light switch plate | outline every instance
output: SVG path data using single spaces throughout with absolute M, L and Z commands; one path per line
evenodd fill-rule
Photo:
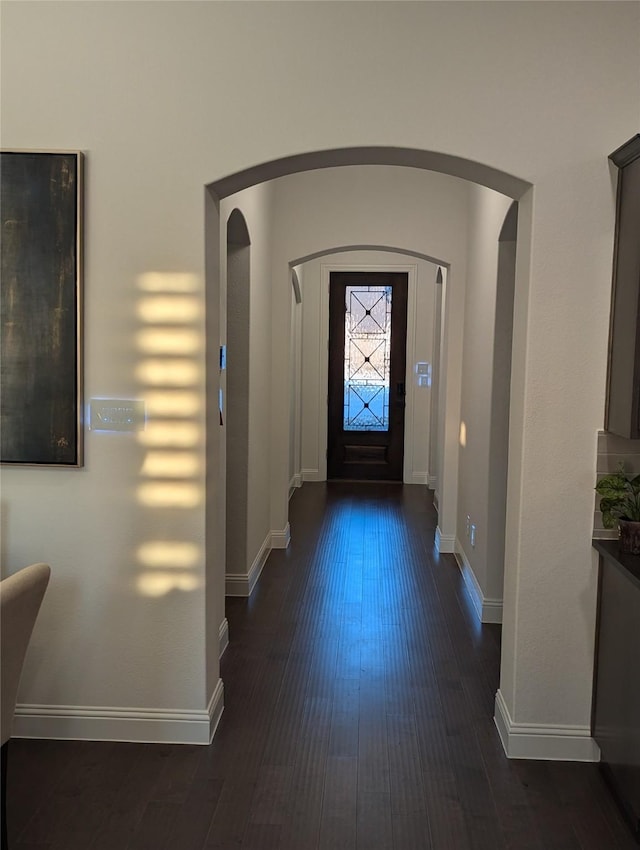
M 415 367 L 415 373 L 417 377 L 417 385 L 421 387 L 431 387 L 432 373 L 431 364 L 427 362 L 416 362 Z
M 145 404 L 143 400 L 97 399 L 90 399 L 90 429 L 94 431 L 135 431 L 144 430 L 146 418 Z

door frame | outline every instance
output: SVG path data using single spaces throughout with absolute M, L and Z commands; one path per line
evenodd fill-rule
M 327 480 L 328 416 L 328 356 L 329 334 L 329 289 L 331 272 L 354 272 L 358 271 L 371 272 L 400 272 L 408 274 L 406 353 L 406 398 L 404 436 L 403 483 L 428 484 L 428 470 L 422 473 L 413 474 L 413 438 L 416 430 L 415 415 L 415 382 L 413 378 L 413 354 L 415 350 L 417 311 L 417 264 L 392 264 L 340 263 L 321 263 L 319 358 L 319 383 L 318 409 L 320 414 L 318 434 L 319 450 L 319 480 Z

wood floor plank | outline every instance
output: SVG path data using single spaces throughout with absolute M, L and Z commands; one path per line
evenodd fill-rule
M 179 747 L 173 746 L 165 747 L 164 762 L 151 795 L 153 801 L 161 803 L 183 803 L 186 799 L 192 785 L 202 752 L 199 746 L 184 745 Z
M 390 793 L 363 791 L 358 790 L 356 838 L 356 850 L 393 850 L 393 840 L 391 806 Z
M 357 759 L 353 757 L 331 756 L 327 758 L 318 850 L 350 850 L 356 846 L 357 822 Z
M 247 827 L 243 838 L 242 845 L 243 850 L 278 850 L 281 840 L 282 826 L 274 824 L 262 824 L 250 823 Z
M 59 780 L 54 780 L 52 793 L 45 795 L 40 806 L 28 822 L 19 839 L 24 843 L 49 843 L 55 848 L 69 846 L 87 846 L 91 841 L 104 814 L 103 806 L 108 807 L 117 782 L 112 769 L 114 754 L 118 748 L 117 744 L 101 742 L 88 747 L 81 742 L 69 742 L 72 746 L 66 748 L 67 754 L 76 758 L 71 769 L 66 766 L 61 767 L 62 772 Z M 8 827 L 12 828 L 12 812 L 8 812 Z M 74 804 L 80 797 L 83 802 L 82 807 Z M 63 753 L 65 748 L 60 748 L 58 752 Z
M 388 714 L 387 719 L 387 734 L 391 800 L 393 816 L 427 812 L 426 798 L 414 716 Z
M 438 850 L 455 850 L 471 846 L 467 828 L 467 824 L 457 789 L 457 783 L 452 771 L 445 768 L 436 768 L 428 770 L 425 774 L 424 783 L 427 814 L 432 846 Z
M 440 850 L 432 844 L 428 814 L 424 811 L 392 816 L 393 850 L 413 850 L 418 847 L 422 850 Z
M 332 713 L 328 756 L 354 757 L 358 755 L 358 747 L 360 712 L 360 683 L 359 678 L 337 678 L 335 684 Z
M 169 850 L 169 837 L 180 807 L 179 803 L 161 802 L 151 801 L 147 806 L 143 816 L 126 850 Z
M 328 699 L 309 698 L 305 706 L 300 743 L 294 771 L 288 821 L 283 826 L 281 842 L 281 850 L 297 850 L 302 847 L 317 848 L 319 840 L 324 787 L 325 783 L 332 708 L 332 704 Z
M 293 766 L 285 766 L 263 765 L 259 772 L 254 792 L 249 816 L 251 824 L 272 825 L 282 825 L 288 817 L 292 789 L 293 771 Z
M 358 735 L 358 787 L 360 791 L 368 793 L 390 794 L 390 773 L 386 716 L 382 716 L 377 712 L 372 715 L 368 712 L 360 721 Z
M 196 778 L 193 783 L 189 793 L 177 812 L 171 828 L 167 843 L 168 848 L 180 848 L 180 850 L 202 850 L 209 832 L 215 811 L 222 792 L 224 781 L 217 778 Z
M 243 780 L 228 780 L 224 782 L 202 850 L 231 850 L 242 847 L 243 838 L 248 824 L 252 798 L 255 782 L 243 778 Z

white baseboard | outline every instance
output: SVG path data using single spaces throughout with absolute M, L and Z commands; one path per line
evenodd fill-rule
M 428 472 L 415 472 L 415 471 L 409 474 L 408 480 L 404 483 L 422 485 L 426 486 L 428 482 Z
M 427 483 L 428 489 L 432 490 L 436 491 L 435 490 L 437 486 L 437 476 L 435 475 L 428 475 L 427 478 Z
M 13 737 L 64 740 L 115 741 L 122 742 L 195 744 L 208 745 L 212 740 L 224 708 L 224 686 L 219 678 L 207 708 L 201 711 L 187 710 L 170 710 L 146 708 L 97 707 L 18 704 L 16 708 L 13 732 Z
M 300 488 L 302 485 L 302 473 L 296 473 L 291 477 L 289 485 L 289 498 L 290 500 L 296 489 Z
M 208 705 L 209 727 L 209 739 L 208 743 L 210 744 L 215 734 L 224 710 L 224 687 L 222 679 L 219 678 Z
M 284 529 L 276 531 L 270 531 L 260 548 L 247 574 L 239 573 L 227 573 L 225 579 L 225 596 L 233 596 L 246 597 L 250 596 L 258 580 L 272 549 L 286 549 L 289 545 L 291 537 L 289 522 Z
M 219 630 L 219 657 L 221 658 L 229 644 L 229 624 L 227 618 L 225 617 L 220 625 Z
M 270 538 L 271 548 L 278 549 L 287 549 L 290 543 L 291 537 L 290 523 L 289 525 L 288 521 L 285 527 L 282 531 L 271 531 Z
M 439 553 L 454 553 L 455 549 L 455 535 L 443 535 L 438 525 L 435 534 L 435 545 Z
M 589 727 L 558 726 L 527 724 L 516 724 L 512 720 L 502 693 L 499 689 L 496 694 L 494 719 L 506 755 L 510 758 L 595 762 L 600 761 L 600 750 L 593 738 Z
M 302 481 L 305 482 L 319 482 L 326 481 L 326 476 L 321 473 L 319 469 L 304 469 L 301 471 Z
M 225 592 L 226 596 L 232 596 L 249 597 L 263 569 L 272 547 L 272 533 L 270 532 L 265 539 L 250 568 L 248 573 L 227 573 L 225 579 Z
M 439 515 L 439 495 L 436 489 L 434 489 L 433 496 L 433 504 L 434 508 Z
M 459 540 L 456 537 L 455 550 L 455 555 L 466 586 L 472 599 L 473 605 L 481 623 L 502 623 L 502 617 L 503 603 L 502 599 L 493 599 L 485 597 Z
M 481 620 L 484 623 L 502 624 L 503 620 L 503 599 L 493 599 L 483 598 Z

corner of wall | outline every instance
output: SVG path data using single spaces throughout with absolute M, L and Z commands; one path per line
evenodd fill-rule
M 480 622 L 486 624 L 502 624 L 503 599 L 485 597 L 460 541 L 456 537 L 454 553 L 476 613 Z
M 496 692 L 494 720 L 507 758 L 592 762 L 600 762 L 600 750 L 593 738 L 589 727 L 553 726 L 542 724 L 515 723 L 512 719 L 501 691 Z
M 438 524 L 435 534 L 435 544 L 436 548 L 439 553 L 448 553 L 450 554 L 455 552 L 455 535 L 444 535 L 441 530 Z

